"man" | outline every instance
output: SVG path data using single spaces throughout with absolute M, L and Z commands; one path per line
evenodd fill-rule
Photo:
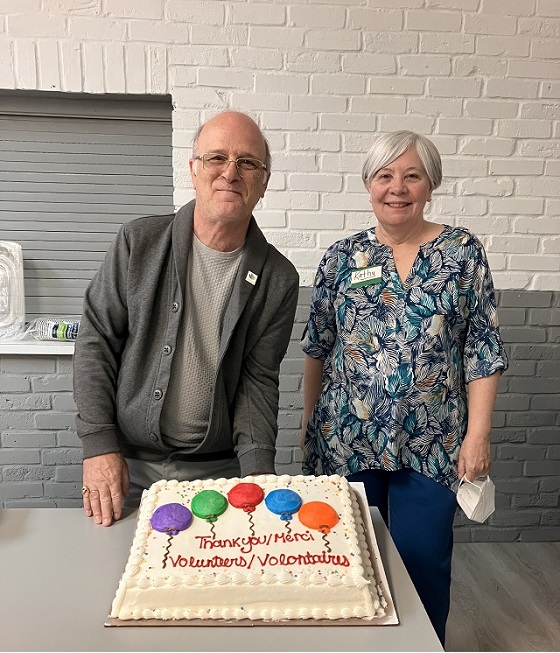
M 121 516 L 123 497 L 138 503 L 142 489 L 160 478 L 195 479 L 273 473 L 277 427 L 279 366 L 288 346 L 297 300 L 299 277 L 293 265 L 265 240 L 251 213 L 266 190 L 270 174 L 270 156 L 267 142 L 255 122 L 243 113 L 227 112 L 217 115 L 200 128 L 194 140 L 190 170 L 196 198 L 173 215 L 138 218 L 123 226 L 87 290 L 74 359 L 74 393 L 78 409 L 77 426 L 84 453 L 82 490 L 85 514 L 106 527 Z

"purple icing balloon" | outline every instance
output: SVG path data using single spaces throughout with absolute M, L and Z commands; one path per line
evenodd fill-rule
M 177 503 L 169 503 L 161 506 L 156 509 L 153 514 L 150 521 L 152 528 L 160 532 L 175 536 L 181 531 L 186 529 L 191 525 L 193 518 L 192 512 L 187 508 L 181 504 Z

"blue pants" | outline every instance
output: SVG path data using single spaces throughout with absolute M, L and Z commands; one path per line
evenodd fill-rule
M 350 482 L 363 482 L 369 504 L 378 507 L 389 530 L 392 538 L 442 645 L 444 645 L 445 627 L 450 605 L 451 563 L 453 540 L 453 522 L 457 505 L 455 493 L 441 484 L 410 469 L 404 469 L 397 471 L 368 470 L 356 473 L 347 477 Z

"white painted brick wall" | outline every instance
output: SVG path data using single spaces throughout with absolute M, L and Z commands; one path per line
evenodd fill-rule
M 41 0 L 4 0 L 0 5 L 0 89 L 106 93 L 170 94 L 173 98 L 175 201 L 178 206 L 192 197 L 188 169 L 191 137 L 199 122 L 229 107 L 251 112 L 267 133 L 273 153 L 273 179 L 256 215 L 268 236 L 299 268 L 303 285 L 309 285 L 324 249 L 335 240 L 373 223 L 359 174 L 364 156 L 376 132 L 408 127 L 431 136 L 443 155 L 445 181 L 428 210 L 431 219 L 469 227 L 482 236 L 495 269 L 496 284 L 500 289 L 560 290 L 560 190 L 560 0 L 357 0 Z

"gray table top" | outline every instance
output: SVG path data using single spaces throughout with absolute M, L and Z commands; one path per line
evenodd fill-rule
M 377 540 L 400 624 L 383 626 L 262 626 L 240 627 L 219 626 L 175 627 L 104 627 L 115 591 L 126 562 L 135 524 L 135 512 L 127 512 L 122 520 L 109 528 L 98 526 L 84 516 L 81 509 L 12 509 L 0 510 L 0 650 L 11 651 L 358 651 L 442 651 L 441 646 L 377 509 L 371 511 Z

